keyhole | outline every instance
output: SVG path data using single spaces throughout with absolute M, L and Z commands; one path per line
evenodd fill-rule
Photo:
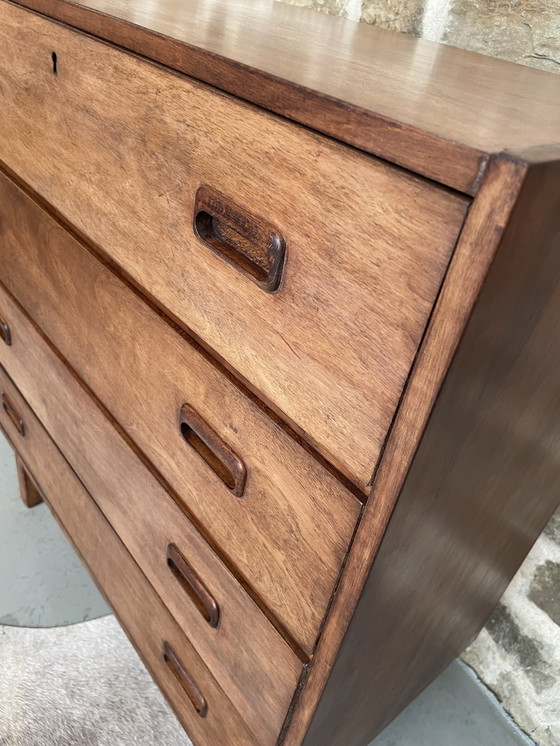
M 57 56 L 56 52 L 53 51 L 51 55 L 52 60 L 53 72 L 54 75 L 57 75 Z

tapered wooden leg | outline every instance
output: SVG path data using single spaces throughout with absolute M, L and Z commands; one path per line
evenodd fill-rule
M 44 501 L 39 489 L 33 478 L 30 475 L 20 457 L 16 455 L 16 460 L 20 491 L 20 495 L 22 500 L 28 508 L 32 508 Z

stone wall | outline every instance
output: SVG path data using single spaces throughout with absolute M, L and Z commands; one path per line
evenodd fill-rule
M 496 695 L 518 724 L 541 746 L 558 746 L 560 742 L 560 510 L 553 518 L 529 555 L 484 629 L 472 645 L 465 651 L 463 658 Z
M 385 28 L 407 33 L 554 72 L 560 72 L 560 0 L 285 0 L 296 5 L 308 6 L 327 13 L 341 15 Z
M 495 693 L 520 726 L 541 746 L 560 746 L 560 515 L 559 511 L 536 544 L 483 631 L 465 653 L 464 658 Z M 408 33 L 560 74 L 560 0 L 285 0 L 294 4 L 308 6 L 330 14 L 337 14 L 389 29 Z

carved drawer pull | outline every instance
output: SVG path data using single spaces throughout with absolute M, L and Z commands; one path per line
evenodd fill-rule
M 25 426 L 23 420 L 17 411 L 12 404 L 10 400 L 7 395 L 3 393 L 2 396 L 2 405 L 5 412 L 13 424 L 16 429 L 23 438 L 25 435 Z
M 10 346 L 12 343 L 10 327 L 9 326 L 2 316 L 0 316 L 0 336 L 6 345 Z
M 264 291 L 271 292 L 277 290 L 281 282 L 285 259 L 286 248 L 283 236 L 275 227 L 263 219 L 250 213 L 223 195 L 207 186 L 202 186 L 197 191 L 195 205 L 194 228 L 199 238 L 210 248 L 253 279 Z
M 182 404 L 180 416 L 180 426 L 182 435 L 185 440 L 200 456 L 220 478 L 236 497 L 242 497 L 245 488 L 246 478 L 246 467 L 240 458 L 210 427 L 190 405 Z
M 170 669 L 175 676 L 189 698 L 199 716 L 206 717 L 208 710 L 208 706 L 206 700 L 200 691 L 196 683 L 185 668 L 170 645 L 164 641 L 163 650 L 163 658 Z
M 220 609 L 218 604 L 207 589 L 201 580 L 178 549 L 175 544 L 169 544 L 167 551 L 167 564 L 195 605 L 210 626 L 214 628 L 218 627 L 220 616 Z

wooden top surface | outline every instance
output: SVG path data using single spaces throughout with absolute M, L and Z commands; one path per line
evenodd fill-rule
M 77 4 L 62 0 L 20 0 L 20 4 L 65 22 L 155 60 L 275 112 L 462 191 L 474 194 L 480 169 L 489 153 L 560 143 L 560 76 L 401 34 L 269 0 L 86 0 Z

